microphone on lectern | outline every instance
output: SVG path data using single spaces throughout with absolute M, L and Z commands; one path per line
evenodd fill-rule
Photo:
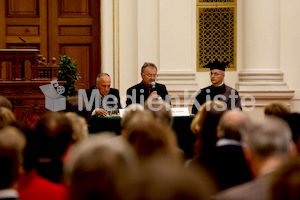
M 30 47 L 31 47 L 26 41 L 19 36 L 19 39 L 23 41 L 25 43 Z

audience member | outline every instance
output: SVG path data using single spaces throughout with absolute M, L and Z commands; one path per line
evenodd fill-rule
M 200 167 L 205 166 L 209 172 L 210 171 L 215 178 L 219 185 L 219 189 L 222 190 L 251 180 L 252 176 L 250 170 L 244 157 L 242 148 L 241 135 L 246 131 L 249 126 L 249 119 L 239 110 L 231 110 L 226 112 L 221 118 L 219 122 L 218 127 L 217 135 L 219 139 L 217 142 L 216 147 L 205 153 L 196 157 L 192 160 L 191 164 Z
M 277 103 L 272 103 L 266 106 L 265 105 L 264 111 L 265 115 L 272 116 L 274 116 L 282 118 L 287 114 L 290 114 L 291 112 L 290 108 L 284 104 L 280 102 L 275 102 Z
M 167 125 L 168 126 L 172 127 L 173 122 L 173 118 L 170 104 L 169 104 L 165 101 L 161 99 L 150 99 L 146 101 L 144 106 L 146 111 L 147 110 L 148 110 L 152 112 L 155 118 L 156 119 L 161 122 Z
M 68 112 L 64 114 L 69 120 L 70 123 L 72 127 L 72 139 L 74 143 L 84 140 L 88 137 L 88 126 L 87 122 L 84 118 L 77 114 L 73 112 Z
M 142 112 L 144 109 L 144 107 L 139 104 L 130 104 L 130 105 L 126 107 L 120 122 L 121 128 L 121 134 L 125 134 L 126 127 L 127 128 L 128 128 L 127 126 L 133 116 L 138 112 Z M 148 114 L 150 114 L 149 112 Z
M 203 104 L 201 108 L 195 116 L 191 123 L 191 129 L 193 133 L 197 135 L 197 138 L 194 144 L 194 155 L 199 155 L 215 147 L 217 140 L 218 140 L 216 132 L 217 130 L 217 126 L 220 118 L 225 111 L 226 108 L 221 102 L 217 101 L 208 101 Z
M 138 169 L 138 163 L 133 150 L 129 144 L 121 137 L 114 137 L 104 133 L 97 135 L 93 135 L 86 140 L 73 146 L 67 155 L 67 159 L 65 165 L 65 171 L 69 186 L 70 188 L 69 199 L 76 200 L 86 200 L 105 199 L 116 200 L 123 199 L 125 195 L 123 190 L 125 185 L 127 185 L 130 180 L 134 176 Z
M 210 78 L 212 85 L 209 86 L 202 89 L 198 91 L 197 95 L 196 95 L 194 104 L 192 108 L 192 113 L 196 115 L 197 112 L 206 101 L 210 100 L 214 100 L 214 101 L 218 100 L 222 102 L 228 110 L 229 109 L 242 109 L 240 98 L 238 92 L 234 89 L 228 86 L 224 83 L 225 74 L 225 70 L 227 63 L 223 63 L 218 61 L 218 60 L 213 61 L 215 62 L 211 62 L 206 66 L 203 67 L 210 68 Z
M 85 107 L 85 103 L 81 102 L 83 103 L 82 106 L 83 106 L 81 112 L 79 109 L 79 101 L 78 103 L 79 99 L 78 96 L 74 96 L 66 98 L 66 110 L 64 111 L 69 112 L 74 112 L 86 119 L 86 121 L 88 121 L 90 116 L 89 117 L 90 112 L 88 111 L 87 110 L 86 105 Z
M 12 106 L 13 107 L 10 101 L 10 100 L 5 97 L 0 95 L 0 107 L 5 107 L 11 110 L 12 110 Z
M 275 200 L 296 200 L 300 199 L 300 162 L 299 158 L 290 162 L 279 169 L 274 175 L 274 177 L 271 186 L 271 194 L 270 199 Z
M 0 188 L 0 199 L 5 199 L 18 200 L 19 198 L 18 192 L 16 190 L 17 186 L 17 182 L 19 174 L 19 167 L 22 165 L 23 159 L 22 153 L 26 143 L 25 139 L 18 129 L 13 127 L 8 126 L 0 130 Z
M 72 134 L 73 132 L 72 127 L 67 117 L 62 113 L 53 112 L 49 112 L 42 116 L 36 128 L 35 132 L 36 142 L 35 146 L 38 153 L 38 163 L 36 169 L 39 174 L 43 177 L 53 182 L 60 183 L 62 180 L 62 159 L 73 140 L 72 139 Z
M 131 144 L 139 157 L 141 162 L 147 161 L 149 159 L 155 156 L 162 156 L 167 158 L 174 159 L 180 161 L 180 154 L 179 149 L 174 131 L 170 127 L 163 124 L 164 123 L 157 122 L 150 111 L 142 111 L 144 112 L 139 112 L 134 115 L 128 123 L 125 132 L 122 136 Z
M 0 107 L 0 129 L 6 127 L 4 126 L 10 125 L 16 121 L 16 118 L 13 112 L 9 109 L 5 107 Z
M 150 97 L 153 98 L 161 98 L 169 103 L 170 103 L 170 99 L 165 85 L 157 83 L 156 81 L 157 73 L 157 68 L 154 63 L 145 62 L 142 67 L 141 69 L 141 73 L 142 81 L 138 84 L 133 86 L 127 90 L 127 96 L 126 105 L 134 104 L 136 103 L 140 104 L 144 106 L 145 101 Z
M 293 145 L 291 132 L 287 123 L 283 119 L 272 117 L 267 117 L 258 123 L 253 125 L 246 133 L 241 136 L 246 145 L 244 148 L 245 157 L 249 164 L 251 170 L 255 179 L 251 181 L 228 189 L 216 195 L 216 199 L 263 199 L 268 199 L 270 195 L 270 186 L 271 178 L 275 171 L 281 166 L 292 158 L 293 153 L 295 147 Z
M 299 138 L 300 134 L 300 128 L 299 124 L 300 120 L 300 113 L 292 113 L 284 115 L 284 119 L 289 125 L 291 129 L 292 133 L 292 138 L 294 142 L 297 146 L 298 152 L 300 152 L 300 142 Z
M 91 115 L 107 116 L 109 111 L 110 112 L 117 111 L 117 110 L 122 108 L 121 104 L 120 99 L 119 91 L 115 88 L 111 88 L 111 80 L 109 74 L 106 73 L 102 73 L 97 76 L 96 82 L 96 86 L 94 86 L 87 91 L 87 97 L 89 98 L 89 102 L 92 98 L 99 97 L 99 102 L 95 102 L 92 107 L 92 111 Z
M 210 178 L 205 171 L 199 169 L 197 173 L 191 169 L 184 168 L 176 162 L 175 163 L 170 160 L 162 158 L 155 158 L 143 165 L 138 175 L 134 180 L 133 183 L 128 185 L 127 188 L 128 193 L 127 193 L 124 200 L 141 200 L 139 199 L 148 200 L 193 200 L 208 199 L 215 191 L 215 187 L 213 183 Z
M 36 164 L 37 160 L 37 153 L 34 147 L 34 142 L 35 138 L 32 130 L 27 127 L 24 123 L 18 121 L 13 125 L 16 127 L 23 133 L 26 138 L 26 142 L 27 144 L 24 150 L 23 157 L 24 155 L 24 161 L 22 167 L 20 167 L 20 175 L 18 181 L 18 192 L 21 200 L 52 200 L 54 199 L 57 200 L 65 200 L 67 196 L 67 189 L 64 185 L 54 183 L 46 179 L 39 176 L 34 168 Z

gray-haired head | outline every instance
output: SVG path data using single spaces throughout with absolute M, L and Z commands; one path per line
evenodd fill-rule
M 110 77 L 110 75 L 106 73 L 101 73 L 97 76 L 96 81 L 97 85 L 98 84 L 100 79 L 102 76 L 106 76 Z
M 218 138 L 224 138 L 231 139 L 239 141 L 241 140 L 241 137 L 250 125 L 250 120 L 242 111 L 238 110 L 229 110 L 224 113 L 219 122 L 217 134 Z
M 266 117 L 265 119 L 252 125 L 246 133 L 242 135 L 242 139 L 249 147 L 252 153 L 260 160 L 264 160 L 270 157 L 276 157 L 280 158 L 284 161 L 288 160 L 290 151 L 290 145 L 292 140 L 292 136 L 291 131 L 287 123 L 283 120 L 279 118 L 273 117 Z

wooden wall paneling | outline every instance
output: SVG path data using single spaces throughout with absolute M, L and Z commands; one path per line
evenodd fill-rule
M 90 84 L 91 86 L 95 84 L 95 81 L 97 76 L 101 71 L 101 38 L 100 11 L 100 0 L 92 0 L 91 3 L 91 7 L 95 9 L 91 9 L 91 14 L 93 19 L 92 34 L 92 38 L 93 42 L 91 48 L 91 54 L 92 60 L 90 68 Z
M 79 79 L 77 87 L 78 89 L 85 88 L 89 87 L 89 77 L 90 59 L 90 45 L 61 45 L 61 50 L 62 54 L 67 55 L 75 60 L 78 68 L 80 72 L 80 74 L 82 78 L 80 79 Z
M 60 51 L 59 53 L 59 44 L 58 39 L 59 35 L 58 28 L 58 4 L 57 0 L 49 0 L 48 3 L 48 54 L 49 58 L 56 57 L 57 59 L 57 64 L 59 60 Z
M 39 11 L 38 7 L 39 5 L 39 1 L 37 0 L 25 0 L 27 1 L 21 0 L 6 0 L 7 16 L 25 16 L 23 15 L 32 16 L 37 16 L 39 15 Z
M 8 36 L 38 36 L 39 34 L 39 26 L 7 26 L 7 30 L 6 31 Z
M 47 62 L 50 62 L 52 59 L 53 58 L 49 56 L 48 49 L 48 7 L 47 0 L 40 0 L 39 2 L 40 16 L 39 20 L 40 39 L 40 49 L 39 47 L 40 52 L 43 56 L 47 58 Z M 53 0 L 49 0 L 51 1 Z
M 91 31 L 91 27 L 89 26 L 83 26 L 79 27 L 81 26 L 76 27 L 68 26 L 60 26 L 59 31 L 59 35 L 62 36 L 70 36 L 74 35 L 85 36 L 90 36 L 92 35 Z
M 5 0 L 0 0 L 0 47 L 1 49 L 5 49 L 6 48 L 5 43 L 5 30 L 6 30 L 5 26 L 6 22 L 5 17 Z
M 69 16 L 86 16 L 90 15 L 90 11 L 89 0 L 59 0 L 59 13 L 60 17 Z
M 100 0 L 57 0 L 57 5 L 55 5 L 58 10 L 58 15 L 55 14 L 52 18 L 53 20 L 58 16 L 57 20 L 58 42 L 60 54 L 65 54 L 69 56 L 78 62 L 78 67 L 80 68 L 82 79 L 79 81 L 84 84 L 83 88 L 87 89 L 95 84 L 96 77 L 101 71 L 100 55 L 101 57 L 100 48 Z M 74 48 L 74 51 L 71 51 L 71 48 Z M 79 54 L 73 52 L 80 52 Z M 83 52 L 90 52 L 88 54 Z M 51 13 L 52 15 L 55 13 Z

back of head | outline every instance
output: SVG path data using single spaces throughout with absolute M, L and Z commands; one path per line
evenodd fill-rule
M 5 107 L 11 110 L 12 110 L 12 105 L 10 101 L 5 97 L 0 95 L 0 107 Z
M 37 140 L 37 148 L 39 153 L 39 157 L 43 157 L 60 158 L 65 152 L 65 151 L 72 140 L 72 127 L 67 117 L 63 113 L 53 112 L 49 112 L 42 116 L 36 128 L 35 133 Z
M 290 108 L 284 104 L 280 102 L 275 102 L 277 103 L 273 103 L 268 105 L 264 108 L 264 111 L 265 115 L 272 116 L 280 117 L 281 118 L 285 115 L 291 113 Z
M 181 200 L 186 199 L 190 200 L 209 199 L 209 196 L 215 192 L 215 187 L 210 178 L 205 172 L 201 171 L 194 171 L 190 168 L 184 168 L 168 159 L 155 158 L 143 165 L 136 179 L 133 184 L 128 186 L 128 194 L 125 199 L 137 200 L 141 199 L 146 200 Z
M 65 171 L 71 179 L 70 182 L 70 199 L 76 200 L 103 199 L 119 199 L 122 195 L 122 187 L 137 170 L 137 161 L 134 152 L 128 143 L 121 137 L 116 138 L 105 133 L 101 133 L 100 135 L 94 135 L 82 142 L 75 145 L 67 155 L 67 161 L 65 167 Z
M 79 107 L 78 100 L 79 102 L 78 96 L 71 96 L 73 97 L 68 97 L 66 100 L 66 112 L 74 112 L 86 119 L 88 122 L 89 114 L 91 112 L 87 111 L 85 104 L 83 102 L 83 109 L 81 111 L 77 108 Z
M 216 128 L 220 118 L 226 109 L 222 103 L 218 101 L 208 101 L 202 105 L 200 110 L 198 111 L 191 124 L 191 129 L 194 134 L 199 135 L 200 135 L 207 130 L 209 133 L 211 130 L 216 133 Z
M 20 131 L 21 131 L 26 140 L 26 146 L 23 153 L 24 158 L 23 165 L 24 168 L 26 173 L 30 172 L 36 165 L 37 159 L 37 151 L 34 147 L 36 141 L 35 140 L 34 134 L 33 130 L 28 127 L 24 122 L 20 121 L 16 121 L 12 126 L 16 127 Z
M 242 139 L 249 147 L 252 153 L 259 159 L 263 161 L 264 160 L 271 157 L 275 157 L 279 158 L 284 161 L 285 161 L 289 158 L 290 148 L 292 137 L 291 131 L 287 123 L 283 120 L 279 118 L 275 117 L 266 117 L 263 121 L 257 122 L 253 124 L 245 134 L 243 134 Z
M 26 141 L 21 132 L 16 128 L 9 126 L 6 127 L 0 130 L 0 178 L 0 189 L 10 188 L 16 181 L 19 173 L 19 168 L 22 164 L 23 157 L 22 156 L 23 150 L 25 146 L 26 142 Z
M 300 185 L 300 178 L 299 180 L 300 174 L 300 159 L 296 159 L 289 163 L 288 163 L 279 169 L 274 175 L 271 186 L 271 198 L 269 199 L 278 200 L 285 200 L 283 199 L 295 200 L 300 199 L 300 189 L 299 191 Z
M 289 125 L 291 129 L 292 133 L 293 140 L 298 147 L 298 150 L 300 150 L 300 144 L 299 140 L 300 132 L 300 128 L 299 124 L 300 120 L 300 113 L 290 113 L 292 114 L 288 114 L 283 117 L 286 122 L 287 120 L 287 122 Z
M 175 135 L 174 131 L 168 126 L 156 121 L 151 114 L 146 114 L 151 111 L 144 111 L 138 113 L 134 115 L 129 123 L 125 133 L 123 137 L 132 144 L 137 154 L 141 160 L 145 160 L 157 155 L 161 155 L 174 158 L 178 158 L 178 149 L 177 151 L 178 146 Z
M 242 111 L 238 110 L 227 110 L 221 118 L 218 125 L 218 130 L 217 134 L 218 138 L 222 138 L 231 139 L 238 141 L 242 140 L 241 139 L 241 135 L 246 131 L 249 126 L 250 121 L 249 120 Z
M 88 137 L 88 128 L 87 121 L 81 116 L 73 112 L 68 112 L 64 114 L 69 120 L 70 123 L 72 127 L 72 138 L 73 142 L 78 142 L 84 140 Z
M 16 118 L 13 112 L 9 109 L 5 107 L 0 107 L 0 129 L 15 122 L 16 120 Z
M 138 112 L 142 112 L 144 109 L 142 105 L 138 104 L 130 104 L 130 105 L 126 107 L 123 115 L 121 119 L 121 124 L 120 124 L 123 129 L 126 129 L 127 125 L 130 121 L 133 116 Z
M 146 110 L 151 110 L 149 111 L 153 112 L 154 117 L 159 121 L 160 121 L 169 126 L 172 126 L 173 122 L 173 118 L 171 110 L 171 106 L 165 101 L 161 99 L 152 99 L 146 101 L 144 106 Z

